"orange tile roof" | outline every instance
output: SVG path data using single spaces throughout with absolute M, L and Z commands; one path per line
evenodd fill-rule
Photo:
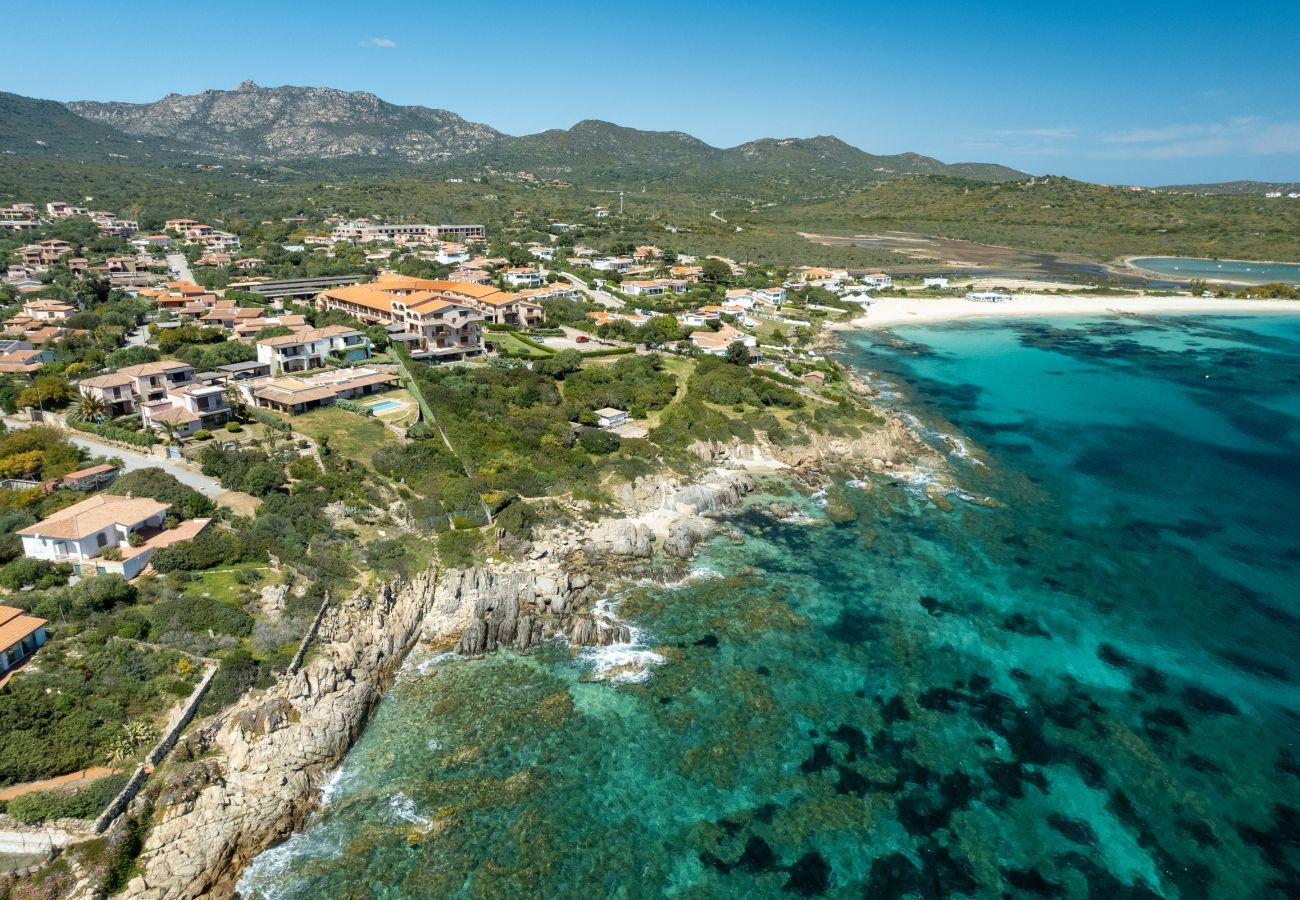
M 96 495 L 58 512 L 44 520 L 16 532 L 21 535 L 75 540 L 90 536 L 112 524 L 132 526 L 167 511 L 171 506 L 149 498 L 132 499 L 107 495 Z
M 133 377 L 142 377 L 162 374 L 192 367 L 185 363 L 174 359 L 166 359 L 155 362 L 126 367 L 118 370 L 118 374 Z
M 0 650 L 6 650 L 37 631 L 41 627 L 47 624 L 47 620 L 26 615 L 22 610 L 6 606 L 0 606 Z

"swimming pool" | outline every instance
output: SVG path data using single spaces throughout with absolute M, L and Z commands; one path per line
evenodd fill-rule
M 403 405 L 401 402 L 392 400 L 381 400 L 369 405 L 370 410 L 375 413 L 380 413 L 399 408 Z

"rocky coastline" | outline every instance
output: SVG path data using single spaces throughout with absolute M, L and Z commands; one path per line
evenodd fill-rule
M 903 464 L 925 446 L 905 424 L 891 418 L 883 427 L 856 438 L 818 438 L 794 450 L 742 444 L 698 445 L 691 449 L 707 470 L 691 480 L 664 474 L 645 476 L 614 490 L 623 515 L 552 529 L 538 536 L 519 562 L 463 569 L 429 570 L 408 583 L 391 583 L 354 595 L 324 616 L 313 653 L 298 673 L 284 676 L 268 690 L 251 693 L 226 712 L 195 729 L 176 749 L 180 757 L 199 760 L 182 779 L 164 785 L 140 860 L 141 874 L 131 881 L 126 895 L 154 900 L 234 896 L 239 875 L 253 857 L 299 830 L 316 805 L 327 776 L 342 760 L 414 645 L 427 642 L 472 657 L 500 649 L 525 651 L 543 641 L 562 636 L 574 645 L 607 645 L 630 640 L 629 628 L 597 605 L 614 585 L 653 575 L 664 560 L 684 561 L 721 526 L 720 516 L 739 505 L 764 474 L 777 474 L 811 484 L 852 460 L 870 466 Z

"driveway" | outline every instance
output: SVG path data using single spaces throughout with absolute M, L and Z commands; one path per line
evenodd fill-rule
M 176 254 L 168 254 L 166 258 L 168 266 L 176 278 L 178 280 L 196 284 L 186 258 L 183 254 Z
M 626 305 L 624 301 L 608 293 L 590 287 L 578 277 L 566 272 L 560 272 L 560 274 L 587 295 L 589 299 L 597 303 L 610 308 L 621 308 Z
M 82 433 L 60 428 L 66 440 L 96 456 L 116 457 L 121 460 L 123 472 L 147 468 L 160 468 L 176 477 L 178 481 L 214 499 L 227 491 L 218 481 L 202 474 L 176 460 L 154 457 L 126 448 L 97 441 Z M 5 424 L 11 428 L 26 428 L 34 424 L 19 419 L 5 418 Z
M 68 439 L 74 444 L 87 450 L 93 454 L 121 458 L 124 472 L 147 468 L 160 468 L 176 477 L 178 481 L 214 499 L 227 490 L 216 479 L 203 475 L 178 461 L 145 455 L 122 447 L 97 442 L 78 434 L 68 434 Z

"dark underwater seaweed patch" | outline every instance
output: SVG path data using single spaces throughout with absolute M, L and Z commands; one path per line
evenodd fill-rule
M 841 614 L 837 621 L 828 629 L 828 633 L 835 639 L 844 643 L 853 644 L 861 644 L 879 638 L 879 625 L 881 621 L 879 617 L 870 615 L 855 609 L 846 609 Z
M 1239 711 L 1236 705 L 1227 698 L 1210 690 L 1194 686 L 1188 686 L 1182 691 L 1180 696 L 1184 703 L 1198 712 L 1208 715 L 1238 715 Z
M 1097 846 L 1097 834 L 1086 822 L 1057 813 L 1053 813 L 1048 816 L 1048 824 L 1051 829 L 1074 843 L 1086 846 Z
M 1049 881 L 1040 873 L 1036 870 L 1029 870 L 1010 868 L 1005 868 L 1000 871 L 1007 883 L 1018 891 L 1031 896 L 1046 898 L 1060 898 L 1066 896 L 1064 889 L 1060 884 Z
M 815 746 L 811 757 L 803 761 L 800 765 L 800 772 L 804 774 L 811 774 L 823 771 L 835 764 L 830 754 L 828 744 L 820 743 Z
M 808 851 L 788 868 L 789 878 L 783 887 L 783 891 L 803 896 L 819 896 L 829 889 L 831 882 L 832 868 L 818 851 Z
M 847 745 L 849 749 L 847 760 L 852 761 L 866 755 L 867 747 L 866 736 L 862 731 L 848 724 L 842 723 L 829 736 L 834 740 Z
M 1032 637 L 1039 637 L 1051 640 L 1053 635 L 1039 622 L 1031 619 L 1023 613 L 1017 612 L 1003 618 L 1000 628 L 1006 631 Z

